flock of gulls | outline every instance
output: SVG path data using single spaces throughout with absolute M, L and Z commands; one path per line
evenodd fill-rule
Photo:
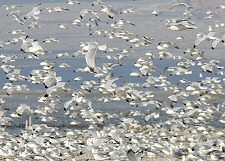
M 1 85 L 0 106 L 0 160 L 117 160 L 127 160 L 131 161 L 152 160 L 212 161 L 225 160 L 225 93 L 224 60 L 215 60 L 207 57 L 201 45 L 206 45 L 207 51 L 212 52 L 225 49 L 225 33 L 221 30 L 225 25 L 222 21 L 214 24 L 206 25 L 207 31 L 199 32 L 191 43 L 182 47 L 178 44 L 187 39 L 182 33 L 198 30 L 198 24 L 193 17 L 195 6 L 181 2 L 167 6 L 167 12 L 183 11 L 179 18 L 160 18 L 165 10 L 155 10 L 149 11 L 150 15 L 160 20 L 162 26 L 157 26 L 180 35 L 173 41 L 167 40 L 167 37 L 160 41 L 150 35 L 142 35 L 132 32 L 131 28 L 138 28 L 140 24 L 133 23 L 129 18 L 136 14 L 135 3 L 142 3 L 137 1 L 129 1 L 134 7 L 120 9 L 100 0 L 95 1 L 89 4 L 73 0 L 69 0 L 59 6 L 45 8 L 43 3 L 37 4 L 25 12 L 22 5 L 4 5 L 0 7 L 6 11 L 8 19 L 17 24 L 20 28 L 7 32 L 11 35 L 11 39 L 0 38 L 1 79 L 6 81 Z M 28 33 L 43 28 L 42 19 L 46 14 L 58 15 L 71 12 L 71 10 L 77 10 L 78 15 L 72 15 L 75 19 L 69 24 L 54 24 L 62 31 L 70 32 L 75 27 L 86 31 L 86 40 L 82 39 L 79 46 L 75 46 L 73 53 L 55 53 L 48 50 L 48 46 L 52 44 L 60 44 L 60 39 L 46 35 L 46 39 L 41 40 Z M 33 91 L 37 91 L 35 102 L 31 104 L 18 101 L 16 107 L 12 109 L 9 105 L 12 100 L 22 95 L 29 97 Z M 221 4 L 217 7 L 207 11 L 203 20 L 211 20 L 219 14 L 225 15 L 225 5 Z M 60 70 L 69 75 L 69 80 L 64 78 Z M 34 65 L 32 70 L 26 69 L 26 65 Z M 73 82 L 78 82 L 79 86 L 68 86 Z M 119 45 L 112 46 L 114 41 L 118 41 Z M 125 64 L 135 61 L 130 67 Z M 10 48 L 17 51 L 10 54 Z M 122 105 L 117 110 L 113 107 Z M 24 67 L 20 69 L 22 62 L 24 63 Z M 80 8 L 83 4 L 86 9 Z M 146 30 L 152 30 L 151 26 Z M 107 40 L 103 43 L 102 39 Z

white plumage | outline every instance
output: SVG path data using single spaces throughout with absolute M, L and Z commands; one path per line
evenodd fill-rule
M 95 57 L 98 46 L 98 43 L 96 42 L 88 42 L 87 51 L 87 53 L 85 55 L 85 59 L 88 66 L 91 72 L 92 71 L 93 73 L 95 66 Z
M 106 45 L 103 45 L 99 46 L 97 42 L 87 42 L 87 45 L 85 46 L 83 46 L 82 51 L 83 49 L 83 53 L 85 53 L 85 58 L 87 65 L 92 73 L 93 71 L 94 73 L 95 63 L 95 57 L 97 49 L 102 50 L 106 50 L 107 46 L 106 48 Z

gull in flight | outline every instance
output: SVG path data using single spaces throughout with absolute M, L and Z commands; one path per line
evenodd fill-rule
M 93 11 L 94 10 L 85 9 L 83 10 L 81 10 L 80 13 L 80 18 L 83 19 L 85 15 L 90 14 L 88 15 L 93 15 L 94 17 L 99 19 L 98 16 L 97 12 Z
M 34 54 L 35 56 L 40 55 L 45 55 L 43 54 L 47 53 L 47 51 L 41 47 L 40 43 L 36 40 L 31 39 L 27 36 L 29 35 L 25 36 L 21 36 L 20 39 L 22 40 L 21 51 L 25 52 L 25 53 L 29 52 Z
M 140 152 L 134 152 L 131 148 L 129 151 L 128 149 L 127 156 L 128 160 L 131 161 L 141 161 L 142 159 L 141 155 L 143 154 Z
M 13 16 L 15 21 L 16 21 L 22 25 L 24 24 L 24 19 L 23 21 L 19 14 L 15 13 L 12 13 Z
M 186 11 L 187 10 L 193 9 L 193 7 L 185 3 L 176 3 L 172 5 L 169 9 L 171 9 L 178 6 L 182 6 L 186 7 Z
M 176 7 L 183 7 L 184 5 L 185 9 L 185 12 L 183 14 L 185 17 L 190 18 L 191 18 L 192 15 L 190 14 L 190 10 L 194 8 L 193 7 L 185 3 L 176 3 L 172 5 L 169 9 L 172 9 Z
M 106 45 L 103 45 L 99 46 L 97 42 L 88 42 L 87 45 L 82 48 L 83 51 L 86 51 L 84 52 L 85 54 L 85 59 L 88 67 L 91 72 L 94 72 L 95 64 L 95 57 L 97 49 L 102 50 L 106 50 L 107 46 L 106 48 Z
M 170 48 L 174 48 L 179 49 L 179 46 L 174 43 L 166 41 L 162 41 L 157 45 L 157 49 L 160 50 L 168 50 Z
M 38 6 L 33 7 L 33 9 L 28 13 L 24 16 L 24 19 L 31 19 L 31 18 L 35 20 L 38 20 L 39 18 L 39 17 L 41 10 L 39 8 L 41 4 L 41 3 L 37 5 Z
M 93 6 L 103 4 L 102 0 L 97 0 L 93 2 L 92 5 Z
M 202 33 L 197 34 L 197 39 L 195 41 L 194 48 L 202 42 L 206 40 L 209 41 L 213 41 L 217 39 L 217 37 L 213 36 L 217 33 L 215 32 L 210 32 L 206 35 Z
M 69 5 L 73 5 L 80 4 L 80 2 L 75 0 L 71 0 L 67 1 L 68 6 Z
M 63 7 L 56 6 L 58 7 L 49 8 L 49 7 L 46 8 L 49 13 L 52 13 L 66 11 L 71 11 L 67 8 Z
M 117 12 L 110 6 L 102 5 L 102 7 L 101 12 L 105 12 L 108 16 L 109 18 L 113 19 L 116 13 L 117 15 Z
M 189 29 L 193 29 L 197 28 L 197 27 L 193 25 L 190 21 L 180 21 L 182 22 L 174 23 L 166 23 L 166 27 L 169 29 L 176 31 L 180 31 Z

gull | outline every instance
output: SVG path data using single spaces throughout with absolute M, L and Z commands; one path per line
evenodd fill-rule
M 41 25 L 37 23 L 39 22 L 37 21 L 32 21 L 30 25 L 29 24 L 28 29 L 33 28 L 41 28 Z
M 27 37 L 29 36 L 23 37 L 25 36 L 22 36 L 20 37 L 23 43 L 22 43 L 21 47 L 21 51 L 26 52 L 24 53 L 30 52 L 34 54 L 35 56 L 40 55 L 45 55 L 43 54 L 47 53 L 47 51 L 41 47 L 38 41 L 36 40 L 34 40 Z
M 123 54 L 133 54 L 135 52 L 133 51 L 134 50 L 124 49 L 120 52 Z
M 24 19 L 31 19 L 38 20 L 39 18 L 39 17 L 41 10 L 39 8 L 41 4 L 41 3 L 37 5 L 38 6 L 33 7 L 33 9 L 28 13 L 24 16 Z
M 75 0 L 70 0 L 66 2 L 68 5 L 72 5 L 81 4 L 79 1 Z
M 166 41 L 162 41 L 157 45 L 157 49 L 160 50 L 168 50 L 170 48 L 174 48 L 179 49 L 179 46 L 174 43 Z
M 58 27 L 62 29 L 69 29 L 71 27 L 69 25 L 65 24 L 58 24 Z
M 12 30 L 11 32 L 8 32 L 14 35 L 21 34 L 25 34 L 25 31 L 24 31 L 20 29 L 16 30 Z
M 117 87 L 115 83 L 113 83 L 119 79 L 120 78 L 110 76 L 113 75 L 113 74 L 109 75 L 105 78 L 106 79 L 101 81 L 101 85 L 99 86 L 100 88 L 98 89 L 102 92 L 104 92 L 104 90 L 108 90 L 106 91 L 111 92 L 115 91 L 116 86 Z
M 186 7 L 185 12 L 184 11 L 183 15 L 189 18 L 191 18 L 192 15 L 190 14 L 190 10 L 194 8 L 193 7 L 185 3 L 176 3 L 172 5 L 169 9 L 173 9 L 173 8 L 181 6 L 182 8 L 182 6 Z
M 33 46 L 27 48 L 26 51 L 29 52 L 33 53 L 35 56 L 40 55 L 44 55 L 47 51 L 43 49 L 40 45 L 38 41 L 34 41 L 30 44 Z
M 193 29 L 198 28 L 194 25 L 196 24 L 188 19 L 166 19 L 167 22 L 166 22 L 165 26 L 169 29 L 176 31 L 180 31 L 189 29 Z
M 85 9 L 83 10 L 81 10 L 80 13 L 80 18 L 83 19 L 85 15 L 89 14 L 94 16 L 95 17 L 99 19 L 97 12 L 93 11 L 94 10 Z
M 182 67 L 169 67 L 168 70 L 169 71 L 173 72 L 172 73 L 172 74 L 177 75 L 188 75 L 192 74 L 192 71 Z
M 93 85 L 97 83 L 94 81 L 83 81 L 81 85 L 81 89 L 83 89 L 89 92 L 91 92 L 93 88 Z
M 175 7 L 182 6 L 186 7 L 187 10 L 194 8 L 189 5 L 185 3 L 176 3 L 172 5 L 169 9 L 173 9 Z
M 24 24 L 24 20 L 20 17 L 20 15 L 16 13 L 12 13 L 13 16 L 15 21 L 16 21 L 22 25 Z
M 49 122 L 47 123 L 52 122 L 56 122 L 57 121 L 56 118 L 48 116 L 40 116 L 42 122 Z
M 58 66 L 61 68 L 67 68 L 72 67 L 66 63 L 63 63 Z
M 3 87 L 2 89 L 6 89 L 7 91 L 7 95 L 11 95 L 13 91 L 24 91 L 22 92 L 26 91 L 29 91 L 29 88 L 27 88 L 27 85 L 14 85 L 11 83 L 6 83 Z
M 43 42 L 48 43 L 58 43 L 60 41 L 58 39 L 54 38 L 46 38 L 48 39 L 44 39 Z
M 25 78 L 25 76 L 20 75 L 20 71 L 22 70 L 19 69 L 14 69 L 14 71 L 10 73 L 8 73 L 7 72 L 6 77 L 9 81 L 13 81 L 24 80 Z
M 98 47 L 98 43 L 96 42 L 88 42 L 87 51 L 87 53 L 85 55 L 85 59 L 88 66 L 91 72 L 94 72 L 95 64 L 95 55 Z
M 224 112 L 221 117 L 220 120 L 221 123 L 225 124 L 225 112 Z
M 63 7 L 57 7 L 49 8 L 49 7 L 45 9 L 47 9 L 49 13 L 59 12 L 66 11 L 71 11 L 67 8 Z
M 224 45 L 225 41 L 225 35 L 221 38 L 217 38 L 212 40 L 212 49 L 215 49 L 218 43 L 223 43 Z
M 141 161 L 142 159 L 142 155 L 141 157 L 142 153 L 143 152 L 134 152 L 131 148 L 129 151 L 128 149 L 127 155 L 127 159 L 128 157 L 129 161 Z
M 51 93 L 61 90 L 66 91 L 67 91 L 67 88 L 64 87 L 67 82 L 57 82 L 57 84 L 46 89 L 46 93 L 48 97 Z
M 135 9 L 133 8 L 126 8 L 128 9 L 124 9 L 123 8 L 122 13 L 126 14 L 129 13 L 135 13 Z
M 48 70 L 48 75 L 47 73 L 46 77 L 42 78 L 44 79 L 43 82 L 46 88 L 50 87 L 52 84 L 55 84 L 61 81 L 62 81 L 62 77 L 58 76 L 60 77 L 55 76 L 57 75 L 55 71 L 53 70 Z
M 145 43 L 149 44 L 153 43 L 150 41 L 154 39 L 152 38 L 147 37 L 149 36 L 143 36 L 143 39 Z
M 5 10 L 9 11 L 10 10 L 17 10 L 18 7 L 25 7 L 21 5 L 3 5 L 4 8 L 5 6 Z
M 15 67 L 15 66 L 4 64 L 2 65 L 1 66 L 1 67 L 5 73 L 6 74 L 8 74 L 11 70 L 11 69 Z
M 83 77 L 76 77 L 75 76 L 74 81 L 79 81 L 83 80 Z
M 31 39 L 27 36 L 29 35 L 25 36 L 22 36 L 18 39 L 21 40 L 22 40 L 21 49 L 20 50 L 24 52 L 26 52 L 28 47 L 30 47 L 32 42 L 33 42 L 33 39 Z
M 117 65 L 123 66 L 122 65 L 122 61 L 126 56 L 127 58 L 127 55 L 117 54 L 116 56 L 108 55 L 107 56 L 108 59 L 112 59 L 117 61 Z M 109 64 L 108 67 L 110 66 L 111 67 L 116 66 L 116 64 Z
M 107 14 L 109 18 L 113 19 L 115 15 L 116 13 L 117 15 L 117 11 L 116 11 L 110 6 L 102 5 L 101 13 L 102 12 L 103 12 Z
M 204 72 L 205 71 L 211 73 L 215 70 L 218 69 L 223 69 L 224 67 L 218 65 L 219 63 L 219 61 L 215 60 L 210 60 L 208 63 L 198 64 L 201 65 L 201 70 L 202 68 Z
M 92 4 L 92 6 L 101 5 L 103 4 L 102 0 L 95 0 Z
M 197 27 L 193 25 L 186 22 L 187 21 L 183 21 L 180 23 L 167 23 L 166 26 L 167 28 L 175 31 L 181 31 L 190 29 L 194 29 L 197 28 Z
M 182 40 L 186 38 L 187 37 L 181 36 L 176 37 L 177 40 Z
M 85 58 L 87 65 L 91 72 L 94 72 L 95 66 L 95 57 L 97 49 L 102 50 L 106 50 L 107 46 L 106 48 L 106 45 L 99 46 L 97 42 L 88 42 L 87 45 L 82 48 L 84 50 L 86 50 L 85 54 Z
M 205 40 L 210 41 L 216 40 L 218 38 L 214 36 L 216 33 L 217 32 L 210 32 L 206 35 L 202 33 L 197 34 L 197 39 L 195 41 L 194 48 L 198 45 Z
M 83 101 L 84 103 L 85 98 L 83 96 L 81 92 L 74 92 L 72 95 L 72 99 L 66 102 L 65 101 L 64 108 L 66 110 L 71 109 L 75 109 L 75 108 L 79 109 L 80 107 L 79 106 Z M 75 107 L 76 106 L 78 107 Z
M 159 16 L 160 12 L 161 11 L 153 10 L 152 13 L 152 15 Z
M 86 25 L 91 32 L 92 30 L 92 28 L 99 25 L 98 24 L 99 19 L 93 18 L 89 18 L 89 19 L 86 23 Z
M 21 116 L 25 114 L 29 114 L 29 115 L 33 113 L 33 110 L 30 108 L 31 107 L 25 104 L 19 104 L 21 105 L 17 107 L 16 112 L 19 116 Z
M 55 64 L 56 63 L 52 62 L 46 60 L 44 60 L 39 64 L 44 67 L 42 68 L 46 70 L 53 69 Z
M 22 40 L 21 51 L 26 52 L 24 53 L 29 52 L 33 53 L 36 57 L 36 55 L 41 54 L 41 55 L 47 53 L 45 52 L 47 51 L 42 48 L 37 40 L 30 39 L 28 36 L 29 35 L 25 36 L 21 36 L 20 39 Z
M 66 57 L 70 55 L 67 53 L 58 53 L 56 56 L 56 58 Z
M 18 55 L 13 55 L 1 54 L 0 57 L 2 59 L 1 63 L 2 61 L 2 64 L 6 63 L 4 64 L 16 61 L 17 58 L 19 58 Z
M 194 22 L 189 20 L 190 19 L 182 19 L 184 18 L 180 19 L 175 19 L 177 18 L 174 19 L 164 19 L 160 21 L 164 21 L 165 20 L 166 22 L 166 24 L 172 24 L 170 23 L 176 24 L 180 24 L 178 23 L 185 24 L 195 25 L 195 23 Z
M 6 126 L 4 127 L 9 126 L 11 126 L 11 121 L 12 123 L 13 119 L 5 116 L 4 117 L 5 113 L 9 110 L 7 109 L 3 109 L 0 107 L 0 116 L 1 126 Z M 0 97 L 0 106 L 1 104 L 2 100 L 3 101 Z
M 3 45 L 5 45 L 5 41 L 0 40 L 0 48 L 3 48 Z
M 120 28 L 124 26 L 125 25 L 130 25 L 134 26 L 136 25 L 128 20 L 121 19 L 117 21 L 114 23 L 114 24 Z
M 6 102 L 1 96 L 0 99 L 0 105 L 1 105 Z M 2 114 L 5 112 L 1 110 L 1 109 L 0 107 L 0 116 L 3 116 L 1 114 Z M 2 113 L 2 112 L 3 112 L 3 113 Z
M 84 23 L 82 23 L 82 18 L 76 18 L 78 19 L 74 19 L 72 22 L 72 24 L 80 26 Z

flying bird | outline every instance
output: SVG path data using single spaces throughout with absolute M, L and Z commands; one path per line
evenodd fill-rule
M 106 48 L 106 45 L 98 46 L 98 43 L 96 42 L 88 42 L 86 46 L 83 47 L 83 50 L 87 51 L 85 53 L 85 58 L 87 65 L 91 72 L 94 72 L 95 64 L 95 57 L 97 49 L 102 50 L 106 50 L 107 46 Z

